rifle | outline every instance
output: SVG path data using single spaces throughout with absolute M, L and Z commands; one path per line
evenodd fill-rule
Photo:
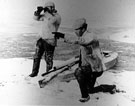
M 54 78 L 59 74 L 67 70 L 68 70 L 73 66 L 79 63 L 79 58 L 77 57 L 73 57 L 75 58 L 72 58 L 68 60 L 63 64 L 60 66 L 54 67 L 54 69 L 53 69 L 49 72 L 48 73 L 44 73 L 44 76 L 46 76 L 42 79 L 38 81 L 40 88 L 42 88 L 46 85 Z
M 79 62 L 79 56 L 76 56 L 72 58 L 64 62 L 64 63 L 59 66 L 54 66 L 53 69 L 48 72 L 42 74 L 43 78 L 45 75 L 49 75 L 48 74 L 56 71 L 61 69 L 65 67 L 71 67 L 73 63 L 74 64 L 80 63 Z

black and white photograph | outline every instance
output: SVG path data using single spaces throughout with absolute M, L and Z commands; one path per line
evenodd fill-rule
M 135 0 L 0 0 L 0 106 L 53 106 L 70 106 L 74 105 L 87 106 L 135 106 L 135 33 Z

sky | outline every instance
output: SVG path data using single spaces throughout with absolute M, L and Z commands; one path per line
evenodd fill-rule
M 54 2 L 59 13 L 62 17 L 62 25 L 67 26 L 71 26 L 72 22 L 77 18 L 85 17 L 92 28 L 92 26 L 101 26 L 111 26 L 135 26 L 135 0 L 50 0 Z M 48 0 L 0 0 L 0 24 L 5 25 L 11 25 L 9 26 L 15 25 L 18 23 L 25 23 L 25 24 L 33 22 L 33 13 L 36 9 L 36 7 L 40 5 L 42 6 Z

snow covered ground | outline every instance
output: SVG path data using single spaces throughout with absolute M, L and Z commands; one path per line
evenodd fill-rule
M 107 84 L 105 85 L 116 85 L 116 88 L 122 92 L 117 92 L 113 94 L 103 92 L 99 92 L 92 94 L 90 94 L 91 100 L 86 103 L 80 103 L 78 100 L 81 95 L 80 94 L 79 88 L 78 84 L 76 80 L 74 80 L 68 83 L 66 82 L 61 82 L 57 81 L 44 87 L 46 88 L 40 88 L 38 85 L 38 80 L 41 79 L 41 73 L 43 73 L 45 69 L 45 63 L 43 59 L 41 62 L 40 72 L 39 75 L 35 78 L 31 79 L 30 81 L 26 81 L 25 78 L 28 74 L 30 74 L 32 67 L 32 60 L 28 59 L 18 58 L 15 58 L 11 59 L 1 59 L 0 62 L 1 69 L 0 80 L 0 105 L 74 105 L 103 106 L 135 106 L 135 90 L 134 92 L 135 86 L 135 71 L 128 71 L 122 70 L 124 71 L 117 72 L 113 70 L 110 70 L 106 72 L 100 77 L 98 78 L 95 86 Z M 59 64 L 63 61 L 55 61 L 55 64 Z

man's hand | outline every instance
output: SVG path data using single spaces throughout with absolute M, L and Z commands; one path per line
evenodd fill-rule
M 54 34 L 57 39 L 62 38 L 64 38 L 65 34 L 60 32 L 52 32 L 52 34 Z
M 67 43 L 69 42 L 69 39 L 65 38 L 64 37 L 64 42 Z
M 35 16 L 39 16 L 43 9 L 44 8 L 40 6 L 38 7 L 37 8 L 37 9 L 34 13 Z
M 68 38 L 64 38 L 64 41 L 65 43 L 74 44 L 74 40 L 73 42 L 72 40 Z
M 44 9 L 42 6 L 38 6 L 37 8 L 37 12 L 41 13 L 40 12 Z

